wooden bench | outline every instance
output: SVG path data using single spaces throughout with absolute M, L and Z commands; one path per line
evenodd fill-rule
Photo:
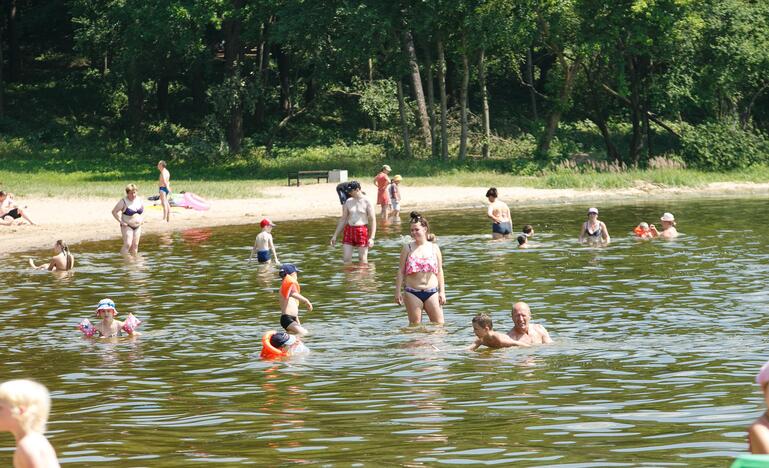
M 325 179 L 326 182 L 328 182 L 328 171 L 317 171 L 302 171 L 290 172 L 288 175 L 288 186 L 292 186 L 292 180 L 296 180 L 296 185 L 299 186 L 301 178 L 315 178 L 319 184 L 321 179 Z

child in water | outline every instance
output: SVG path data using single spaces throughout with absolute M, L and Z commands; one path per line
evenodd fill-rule
M 16 442 L 16 450 L 13 457 L 13 467 L 22 467 L 58 468 L 60 466 L 54 449 L 44 435 L 46 425 L 50 410 L 50 398 L 48 390 L 42 385 L 36 382 L 28 380 L 11 380 L 0 384 L 0 432 L 9 432 L 14 435 Z
M 258 263 L 266 263 L 273 259 L 275 263 L 279 264 L 274 244 L 273 237 L 271 233 L 272 229 L 275 225 L 269 219 L 265 218 L 260 222 L 261 232 L 256 236 L 255 243 L 252 249 L 250 258 L 251 260 L 256 252 Z
M 97 306 L 96 316 L 103 319 L 93 326 L 86 318 L 79 326 L 80 330 L 87 336 L 91 336 L 98 331 L 100 337 L 113 337 L 120 336 L 124 332 L 129 335 L 136 336 L 141 334 L 135 330 L 142 322 L 137 319 L 133 314 L 129 313 L 126 321 L 121 321 L 114 319 L 118 314 L 114 302 L 110 299 L 102 299 Z
M 309 349 L 304 345 L 302 341 L 298 338 L 285 332 L 280 331 L 278 332 L 270 332 L 269 337 L 269 342 L 273 350 L 262 350 L 261 357 L 266 358 L 273 358 L 285 356 L 291 356 L 309 353 Z M 277 351 L 279 355 L 274 352 Z
M 279 274 L 283 281 L 280 290 L 279 301 L 280 299 L 281 314 L 280 321 L 281 325 L 287 332 L 302 336 L 308 333 L 306 329 L 302 327 L 298 317 L 299 309 L 299 302 L 303 302 L 306 306 L 308 311 L 313 311 L 313 304 L 306 298 L 300 294 L 301 287 L 298 282 L 298 274 L 299 270 L 292 264 L 283 264 L 280 269 Z
M 653 224 L 651 225 L 645 222 L 641 222 L 638 226 L 635 227 L 633 231 L 638 238 L 643 239 L 651 239 L 659 235 L 656 228 Z
M 475 350 L 484 345 L 492 349 L 512 347 L 515 346 L 528 347 L 529 345 L 511 338 L 506 334 L 493 331 L 493 324 L 489 315 L 481 313 L 472 318 L 473 330 L 477 338 L 467 350 Z
M 517 237 L 518 247 L 520 249 L 528 249 L 530 246 L 528 242 L 528 238 L 529 237 L 524 234 L 522 234 Z

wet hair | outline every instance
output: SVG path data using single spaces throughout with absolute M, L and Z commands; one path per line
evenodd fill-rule
M 34 381 L 23 379 L 5 381 L 0 386 L 0 401 L 10 406 L 14 418 L 25 431 L 45 432 L 45 428 L 48 418 L 51 404 L 49 392 L 46 387 Z
M 165 160 L 161 160 L 157 163 L 160 165 L 165 168 L 166 166 L 167 168 L 167 162 Z
M 429 221 L 419 213 L 414 211 L 413 210 L 410 214 L 411 221 L 410 219 L 410 224 L 419 224 L 425 228 L 426 234 L 426 239 L 431 242 L 435 241 L 436 237 L 430 230 Z
M 126 186 L 125 189 L 126 194 L 132 191 L 137 190 L 138 190 L 137 186 L 135 184 L 131 183 Z
M 472 320 L 472 324 L 477 325 L 483 328 L 487 328 L 491 330 L 493 329 L 493 324 L 492 320 L 490 316 L 484 313 L 478 313 Z
M 527 224 L 523 226 L 522 231 L 524 233 L 528 235 L 530 235 L 533 230 L 533 229 L 532 225 L 528 224 Z
M 496 188 L 494 187 L 492 187 L 488 189 L 486 193 L 486 197 L 492 197 L 496 198 L 498 197 L 498 193 Z
M 65 254 L 66 262 L 66 266 L 67 270 L 72 268 L 73 257 L 66 242 L 60 239 L 56 241 L 56 245 L 60 247 L 61 251 Z
M 4 191 L 0 191 L 0 197 L 2 197 L 6 195 L 6 192 Z
M 521 245 L 525 244 L 527 241 L 527 237 L 524 235 L 519 235 L 517 238 L 518 244 Z

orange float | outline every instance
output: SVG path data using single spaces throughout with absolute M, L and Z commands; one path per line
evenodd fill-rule
M 289 355 L 289 351 L 275 348 L 270 342 L 271 337 L 277 332 L 274 331 L 269 331 L 263 335 L 262 340 L 262 349 L 260 357 L 264 359 L 276 359 L 284 357 Z

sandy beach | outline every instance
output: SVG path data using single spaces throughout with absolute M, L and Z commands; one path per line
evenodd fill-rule
M 276 186 L 265 188 L 263 198 L 212 200 L 210 211 L 174 209 L 170 224 L 161 221 L 162 210 L 150 207 L 145 212 L 144 235 L 198 227 L 249 224 L 257 224 L 264 216 L 277 221 L 337 216 L 341 213 L 339 202 L 334 190 L 335 184 L 309 184 L 298 187 Z M 24 198 L 17 200 L 19 205 L 27 207 L 28 213 L 38 225 L 0 226 L 0 255 L 36 249 L 48 249 L 58 239 L 63 239 L 72 245 L 85 241 L 115 239 L 115 251 L 120 249 L 120 229 L 110 212 L 119 199 L 92 199 Z M 631 189 L 590 191 L 567 189 L 536 189 L 521 187 L 498 187 L 500 198 L 513 207 L 520 204 L 530 205 L 559 203 L 604 204 L 625 200 L 647 200 L 712 196 L 740 197 L 769 195 L 769 184 L 717 183 L 700 188 L 662 188 L 651 186 L 640 186 Z M 415 187 L 404 186 L 402 210 L 406 212 L 413 210 L 427 211 L 454 208 L 483 207 L 486 202 L 484 195 L 487 187 L 453 187 L 449 186 Z M 372 185 L 364 186 L 368 198 L 375 203 L 376 190 Z M 153 202 L 144 202 L 149 207 Z

